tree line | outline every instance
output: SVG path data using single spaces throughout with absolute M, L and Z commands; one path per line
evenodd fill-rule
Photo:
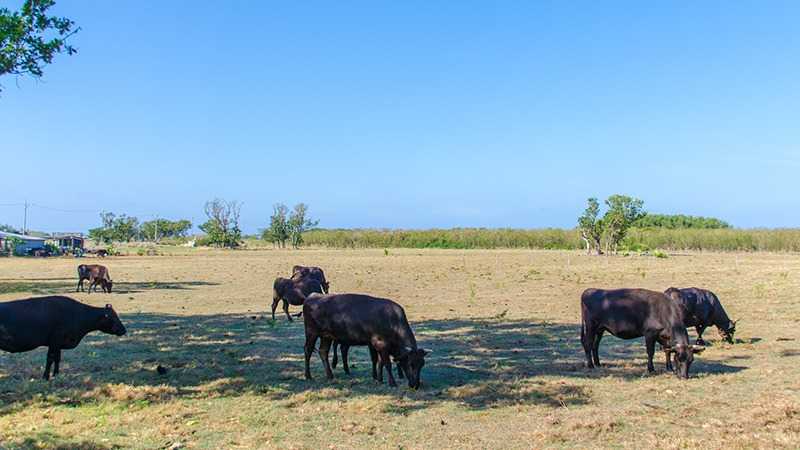
M 157 219 L 140 223 L 138 218 L 124 214 L 118 215 L 111 212 L 101 212 L 100 216 L 102 225 L 89 230 L 89 237 L 99 243 L 142 241 L 158 242 L 163 238 L 171 238 L 186 237 L 192 226 L 191 222 L 187 220 L 179 220 L 173 221 L 165 219 Z
M 717 218 L 687 215 L 679 214 L 675 215 L 655 214 L 648 214 L 634 222 L 634 227 L 639 228 L 654 228 L 677 229 L 729 229 L 733 227 L 730 224 Z
M 141 223 L 136 217 L 123 214 L 118 215 L 103 211 L 100 215 L 102 226 L 89 230 L 89 237 L 98 243 L 126 242 L 139 241 L 159 242 L 165 238 L 186 238 L 193 225 L 190 220 L 179 220 L 157 219 Z M 207 220 L 197 227 L 205 234 L 198 239 L 197 244 L 227 248 L 237 248 L 244 242 L 240 222 L 242 203 L 218 198 L 205 202 L 204 211 Z M 304 203 L 296 204 L 291 212 L 284 204 L 274 204 L 269 226 L 262 231 L 261 236 L 264 240 L 273 243 L 276 247 L 287 248 L 287 243 L 296 249 L 304 243 L 303 234 L 317 225 L 318 221 L 309 218 L 309 206 Z

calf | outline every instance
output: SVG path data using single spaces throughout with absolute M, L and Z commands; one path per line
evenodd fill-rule
M 291 279 L 298 281 L 307 278 L 315 279 L 320 283 L 325 294 L 329 294 L 329 284 L 326 279 L 323 271 L 320 267 L 311 266 L 307 267 L 303 266 L 295 265 L 292 270 L 292 275 Z
M 289 304 L 297 306 L 302 306 L 307 296 L 313 293 L 322 293 L 323 289 L 319 281 L 311 278 L 307 278 L 295 281 L 295 280 L 279 277 L 274 281 L 273 290 L 272 319 L 275 320 L 275 312 L 278 304 L 282 299 L 283 303 L 283 309 L 289 321 L 293 321 L 289 313 L 288 308 Z
M 707 326 L 716 326 L 721 337 L 726 341 L 733 344 L 733 337 L 735 330 L 736 321 L 731 321 L 716 295 L 707 289 L 691 288 L 680 289 L 671 287 L 664 292 L 669 297 L 680 304 L 684 309 L 684 326 L 689 327 L 695 327 L 698 336 L 696 343 L 700 345 L 706 345 L 701 336 Z
M 48 347 L 46 366 L 43 377 L 47 381 L 50 377 L 50 370 L 54 363 L 53 376 L 58 375 L 62 350 L 75 348 L 86 334 L 95 331 L 121 336 L 127 331 L 110 304 L 102 308 L 94 307 L 80 303 L 70 298 L 61 296 L 51 296 L 0 303 L 0 349 L 12 353 L 27 352 L 42 346 Z
M 99 283 L 104 293 L 111 293 L 113 284 L 106 267 L 101 265 L 78 265 L 78 275 L 79 279 L 76 291 L 77 292 L 83 291 L 83 284 L 84 280 L 89 280 L 89 287 L 86 293 L 91 293 L 93 286 L 96 293 L 97 286 Z
M 303 306 L 306 339 L 305 344 L 305 379 L 312 379 L 310 368 L 310 359 L 315 347 L 317 339 L 321 339 L 319 351 L 327 377 L 332 380 L 333 376 L 328 357 L 332 342 L 336 341 L 343 346 L 367 345 L 377 354 L 380 364 L 378 380 L 382 381 L 383 369 L 387 371 L 389 386 L 397 386 L 391 370 L 391 358 L 401 367 L 407 378 L 409 387 L 416 389 L 421 385 L 421 370 L 425 363 L 424 357 L 430 352 L 417 347 L 416 340 L 402 307 L 391 300 L 372 297 L 366 295 L 350 294 L 318 295 L 314 294 L 307 298 Z
M 667 360 L 667 370 L 673 370 L 669 355 L 674 354 L 675 372 L 679 377 L 688 378 L 689 368 L 693 361 L 693 355 L 702 352 L 705 348 L 690 345 L 684 324 L 682 311 L 678 304 L 662 293 L 643 289 L 621 289 L 617 290 L 587 289 L 581 296 L 581 314 L 582 318 L 581 341 L 585 351 L 587 367 L 599 366 L 599 344 L 605 330 L 620 339 L 632 339 L 644 336 L 648 360 L 647 367 L 649 373 L 654 371 L 653 358 L 655 350 L 655 343 L 659 342 L 665 349 Z

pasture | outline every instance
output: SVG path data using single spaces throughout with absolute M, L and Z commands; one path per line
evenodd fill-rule
M 62 373 L 49 382 L 40 380 L 46 349 L 20 354 L 0 353 L 0 447 L 5 448 L 408 448 L 650 448 L 798 448 L 800 431 L 800 255 L 764 253 L 697 253 L 654 257 L 587 257 L 578 252 L 514 250 L 369 250 L 231 251 L 175 249 L 172 255 L 114 257 L 103 260 L 115 282 L 113 295 L 75 293 L 76 265 L 92 260 L 0 258 L 0 301 L 46 294 L 64 294 L 97 306 L 112 302 L 129 331 L 123 338 L 91 333 L 77 349 L 63 352 Z M 352 376 L 337 368 L 335 380 L 328 382 L 317 354 L 312 358 L 313 381 L 303 380 L 303 321 L 288 322 L 281 313 L 273 323 L 267 315 L 274 277 L 288 276 L 293 264 L 323 266 L 334 292 L 362 292 L 393 299 L 403 305 L 421 346 L 433 348 L 423 372 L 423 389 L 416 391 L 374 383 L 365 347 L 351 350 Z M 688 382 L 663 372 L 663 354 L 657 354 L 657 374 L 646 376 L 644 340 L 622 341 L 606 335 L 599 351 L 604 367 L 588 372 L 579 339 L 579 294 L 587 287 L 642 287 L 660 290 L 673 286 L 703 286 L 716 292 L 733 319 L 740 319 L 734 345 L 722 344 L 714 328 L 705 332 L 711 346 L 694 362 Z M 168 370 L 164 376 L 155 371 L 160 364 Z

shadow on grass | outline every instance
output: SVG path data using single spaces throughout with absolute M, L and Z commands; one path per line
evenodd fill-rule
M 178 397 L 203 398 L 253 393 L 275 400 L 294 401 L 321 395 L 326 399 L 391 394 L 405 397 L 410 403 L 396 412 L 400 414 L 438 402 L 456 402 L 476 410 L 520 403 L 536 403 L 555 407 L 588 403 L 592 398 L 583 381 L 610 376 L 633 380 L 643 376 L 645 351 L 641 340 L 626 341 L 605 337 L 601 346 L 601 356 L 604 367 L 591 371 L 583 368 L 583 353 L 578 340 L 578 325 L 503 319 L 462 319 L 425 321 L 413 324 L 421 346 L 434 348 L 423 371 L 423 390 L 415 392 L 403 387 L 396 390 L 373 382 L 366 348 L 352 348 L 350 377 L 337 368 L 335 381 L 326 381 L 318 355 L 312 358 L 313 381 L 304 381 L 302 352 L 304 335 L 302 321 L 266 320 L 263 316 L 233 314 L 202 316 L 183 316 L 143 313 L 122 316 L 129 333 L 121 338 L 99 334 L 88 335 L 78 348 L 63 353 L 61 374 L 49 383 L 39 380 L 46 353 L 44 349 L 24 354 L 0 354 L 0 414 L 7 414 L 32 404 L 77 406 L 86 403 L 108 401 L 154 403 Z M 744 368 L 698 359 L 693 367 L 693 374 L 735 372 Z M 168 372 L 161 376 L 156 369 L 160 365 Z
M 0 294 L 27 293 L 31 293 L 34 295 L 67 295 L 74 294 L 77 286 L 77 280 L 69 282 L 43 282 L 32 279 L 24 279 L 26 280 L 4 281 L 0 282 Z M 185 281 L 163 282 L 151 281 L 153 282 L 114 282 L 113 289 L 113 294 L 126 294 L 137 293 L 150 290 L 186 290 L 201 286 L 215 286 L 219 284 L 210 282 L 200 281 Z M 88 282 L 84 282 L 84 288 L 88 290 Z M 102 292 L 99 286 L 97 292 Z
M 72 450 L 76 449 L 87 450 L 108 450 L 122 448 L 117 446 L 111 446 L 89 441 L 76 441 L 66 437 L 49 432 L 36 432 L 22 439 L 0 444 L 0 448 L 10 450 L 17 450 L 40 449 L 45 448 L 53 450 Z

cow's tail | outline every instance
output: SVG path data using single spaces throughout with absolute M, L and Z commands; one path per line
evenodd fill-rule
M 589 335 L 588 322 L 589 317 L 587 309 L 587 303 L 591 297 L 594 290 L 592 289 L 588 289 L 583 292 L 581 299 L 581 343 L 584 343 L 587 335 Z

